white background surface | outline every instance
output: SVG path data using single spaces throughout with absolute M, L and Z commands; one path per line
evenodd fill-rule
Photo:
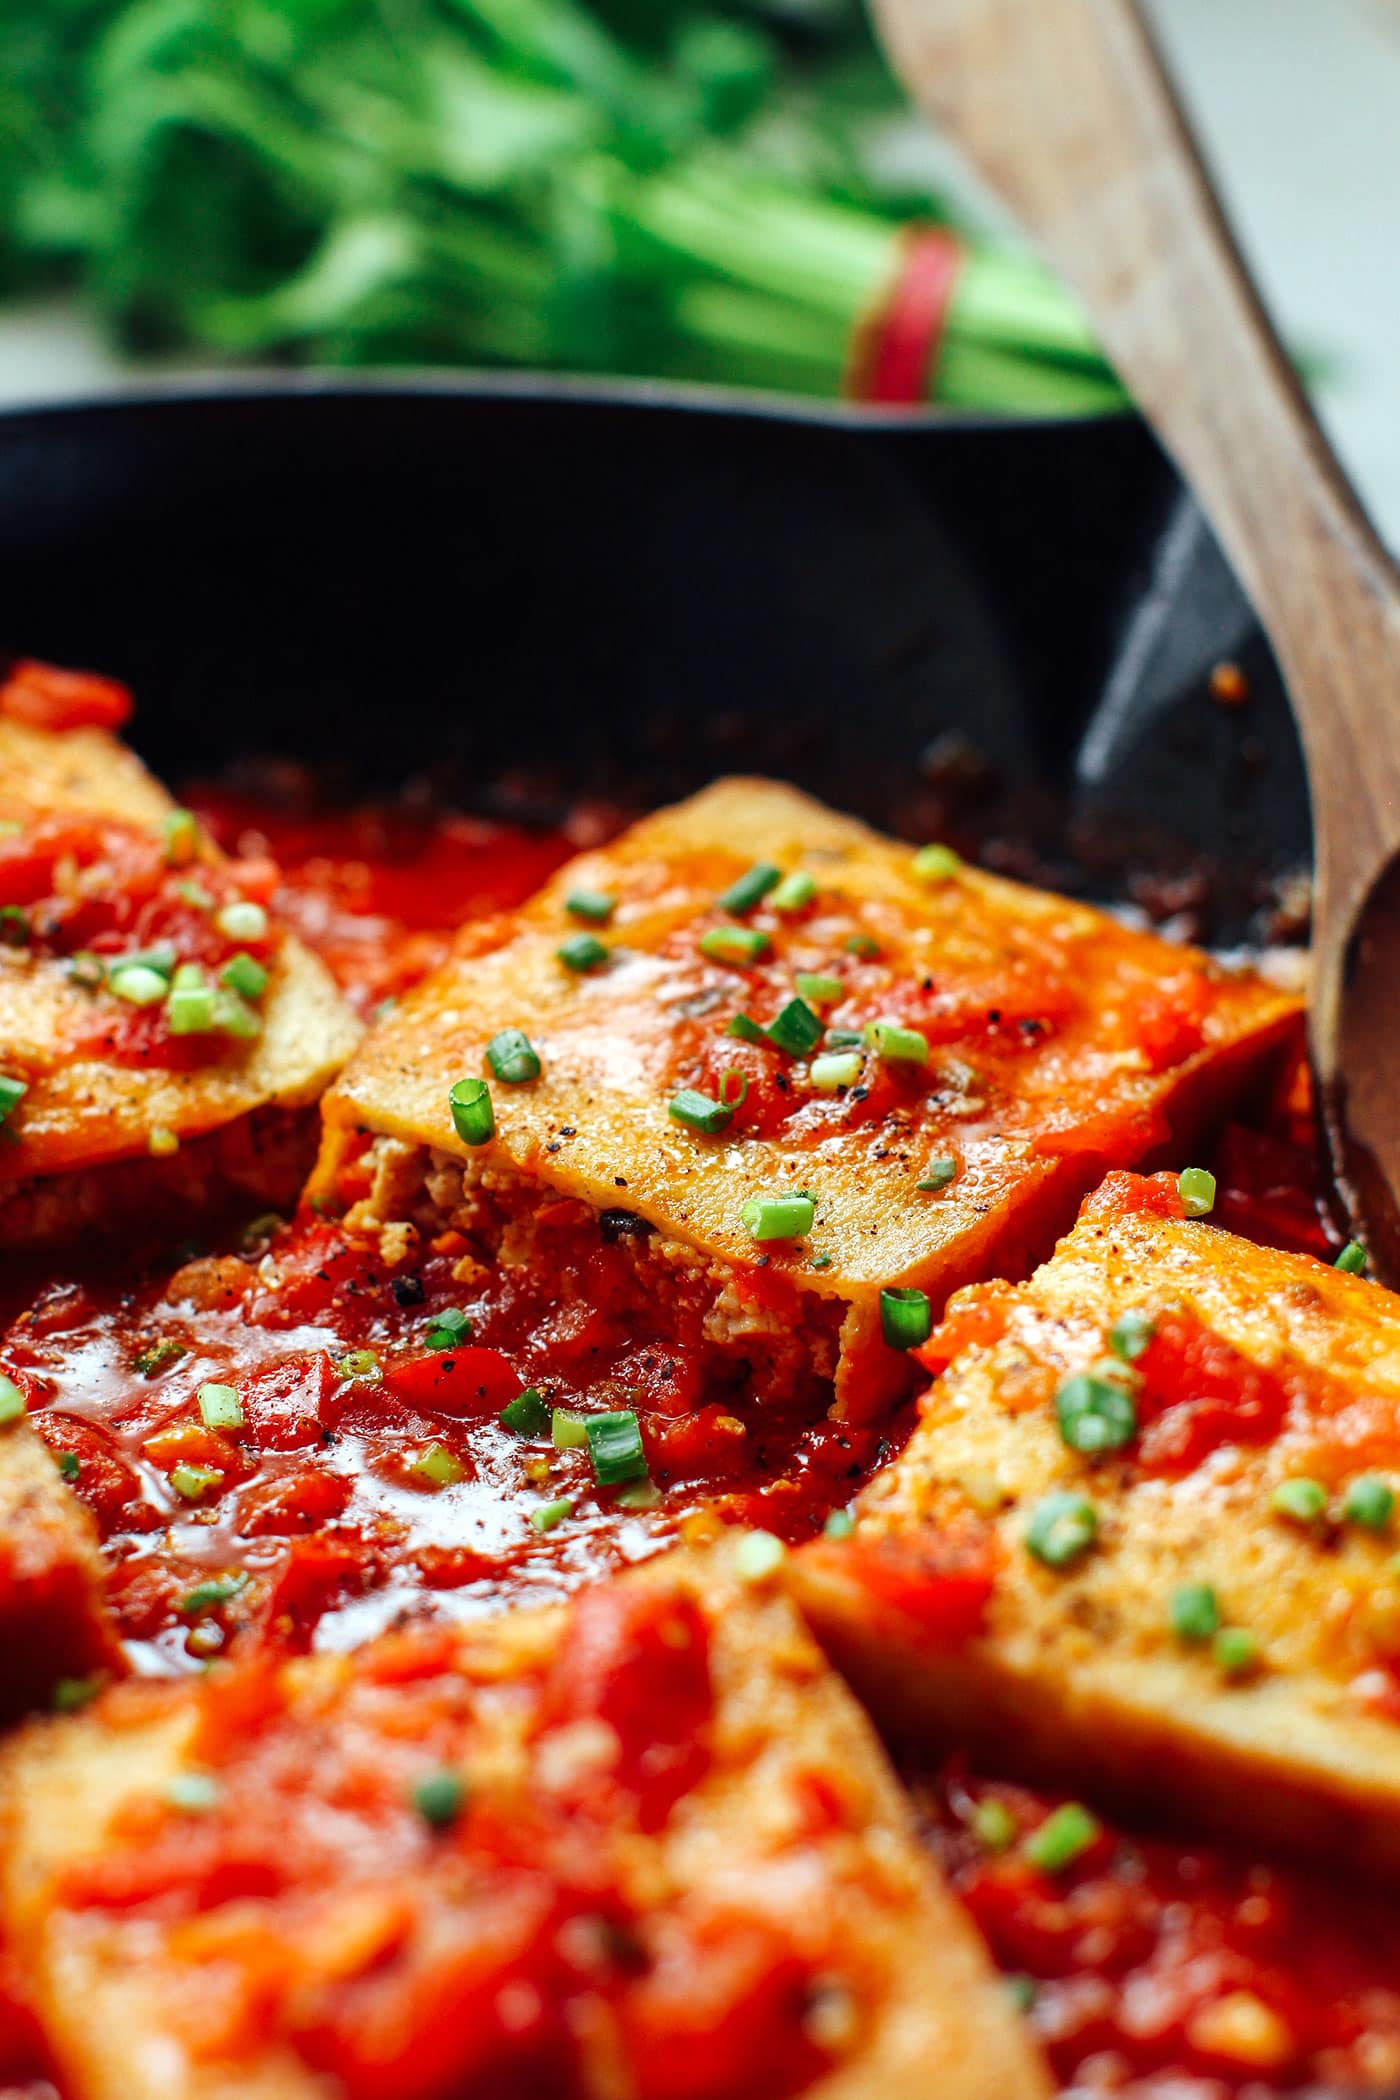
M 1384 532 L 1400 548 L 1400 0 L 1148 0 L 1261 284 L 1290 341 L 1329 360 L 1319 400 L 1331 434 Z M 91 328 L 59 306 L 0 316 L 0 402 L 30 402 L 85 393 L 124 376 Z

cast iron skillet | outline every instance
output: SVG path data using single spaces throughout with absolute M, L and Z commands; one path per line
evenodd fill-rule
M 0 416 L 0 647 L 113 671 L 138 689 L 137 743 L 173 779 L 260 749 L 304 754 L 379 787 L 431 764 L 470 800 L 522 783 L 560 793 L 639 782 L 650 797 L 687 789 L 723 769 L 775 769 L 844 806 L 911 830 L 928 823 L 944 775 L 967 776 L 967 739 L 1027 809 L 1108 813 L 1113 837 L 1141 850 L 1195 849 L 1221 876 L 1213 937 L 1246 934 L 1264 876 L 1307 857 L 1308 809 L 1297 744 L 1271 657 L 1199 514 L 1141 425 L 1130 417 L 1041 426 L 901 419 L 756 405 L 735 397 L 518 379 L 346 381 L 315 379 L 166 393 Z M 1222 657 L 1244 663 L 1254 697 L 1234 713 L 1207 698 L 1208 669 Z M 1107 850 L 1086 885 L 1111 890 L 1121 865 Z

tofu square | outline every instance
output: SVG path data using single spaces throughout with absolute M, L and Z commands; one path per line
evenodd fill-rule
M 924 1355 L 931 1366 L 948 1357 L 904 1453 L 860 1498 L 852 1536 L 803 1549 L 801 1593 L 825 1642 L 880 1714 L 910 1736 L 973 1742 L 996 1764 L 1374 1871 L 1400 1869 L 1400 1564 L 1392 1515 L 1400 1482 L 1400 1298 L 1307 1256 L 1266 1249 L 1183 1214 L 1174 1177 L 1111 1176 L 1050 1260 L 1025 1285 L 988 1284 L 958 1295 Z
M 317 1195 L 345 1206 L 344 1172 L 370 1137 L 418 1148 L 417 1187 L 447 1164 L 473 1187 L 507 1180 L 636 1216 L 660 1236 L 770 1299 L 785 1330 L 834 1355 L 837 1411 L 867 1419 L 908 1386 L 908 1360 L 885 1341 L 881 1291 L 921 1291 L 936 1312 L 953 1288 L 991 1272 L 1022 1273 L 1046 1250 L 1105 1167 L 1140 1163 L 1220 1109 L 1300 1026 L 1297 1000 L 1088 907 L 985 874 L 938 852 L 921 856 L 775 782 L 732 778 L 636 824 L 610 845 L 572 861 L 519 914 L 467 931 L 454 958 L 377 1026 L 327 1097 Z M 479 1143 L 449 1102 L 454 1084 L 487 1081 L 495 1134 Z M 533 1056 L 501 1079 L 489 1046 L 518 1030 Z M 415 1170 L 393 1155 L 400 1188 L 366 1206 L 369 1223 L 413 1192 Z
M 1049 2100 L 1048 2074 L 975 1934 L 920 1849 L 904 1797 L 864 1719 L 771 1578 L 744 1579 L 739 1548 L 708 1558 L 673 1557 L 558 1608 L 462 1630 L 411 1629 L 349 1656 L 216 1673 L 199 1684 L 119 1686 L 83 1715 L 29 1726 L 0 1756 L 0 1914 L 71 2100 L 333 2099 L 337 2095 L 473 2100 L 512 2090 L 703 2100 L 765 2092 L 824 2100 Z

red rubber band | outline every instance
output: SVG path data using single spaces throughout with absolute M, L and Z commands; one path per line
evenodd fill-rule
M 851 398 L 886 405 L 915 405 L 928 399 L 962 256 L 962 246 L 956 237 L 942 228 L 912 228 L 903 236 L 901 262 L 887 298 L 857 331 L 847 389 Z

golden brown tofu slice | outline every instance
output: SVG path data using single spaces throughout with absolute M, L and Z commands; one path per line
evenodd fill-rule
M 1296 1000 L 1090 909 L 897 844 L 779 784 L 734 778 L 637 824 L 612 844 L 567 865 L 515 918 L 471 929 L 455 957 L 377 1027 L 327 1098 L 319 1193 L 330 1198 L 366 1134 L 428 1150 L 477 1185 L 515 1176 L 536 1188 L 631 1214 L 781 1305 L 782 1323 L 829 1346 L 840 1329 L 837 1400 L 848 1414 L 868 1413 L 898 1387 L 904 1364 L 881 1341 L 880 1291 L 891 1286 L 925 1293 L 936 1309 L 954 1287 L 989 1272 L 1020 1273 L 1051 1244 L 1104 1166 L 1139 1162 L 1217 1108 L 1299 1024 Z M 495 1136 L 479 1144 L 448 1098 L 458 1080 L 490 1081 Z M 504 1031 L 522 1032 L 540 1068 L 498 1046 Z
M 1183 1214 L 1174 1178 L 1114 1175 L 1087 1204 L 1078 1226 L 1027 1284 L 977 1286 L 954 1299 L 925 1359 L 953 1359 L 921 1406 L 921 1423 L 899 1460 L 865 1492 L 851 1538 L 803 1549 L 801 1593 L 829 1647 L 880 1711 L 908 1732 L 975 1742 L 1005 1766 L 1146 1801 L 1153 1807 L 1391 1872 L 1400 1867 L 1400 1586 L 1392 1513 L 1400 1477 L 1400 1300 L 1376 1285 L 1303 1256 L 1267 1250 Z
M 864 1719 L 776 1587 L 742 1579 L 734 1550 L 702 1560 L 679 1557 L 586 1592 L 570 1606 L 463 1629 L 418 1628 L 348 1656 L 226 1671 L 197 1684 L 120 1686 L 82 1716 L 30 1726 L 0 1758 L 0 1909 L 71 2100 L 213 2100 L 398 2095 L 414 2100 L 486 2100 L 510 2091 L 678 2100 L 801 2094 L 832 2100 L 1038 2100 L 1050 2090 L 1044 2067 L 972 1929 L 918 1847 L 905 1800 Z
M 0 1426 L 0 1724 L 14 1719 L 37 1704 L 46 1703 L 61 1679 L 77 1680 L 120 1667 L 119 1650 L 102 1608 L 102 1571 L 95 1528 L 90 1517 L 62 1480 L 51 1454 L 20 1418 Z
M 7 1143 L 0 1147 L 0 1244 L 34 1247 L 121 1222 L 156 1204 L 177 1210 L 206 1200 L 221 1187 L 269 1201 L 293 1195 L 309 1126 L 306 1113 L 358 1039 L 358 1027 L 322 964 L 276 926 L 255 893 L 260 872 L 223 859 L 128 750 L 103 728 L 48 729 L 0 716 L 0 1104 Z

